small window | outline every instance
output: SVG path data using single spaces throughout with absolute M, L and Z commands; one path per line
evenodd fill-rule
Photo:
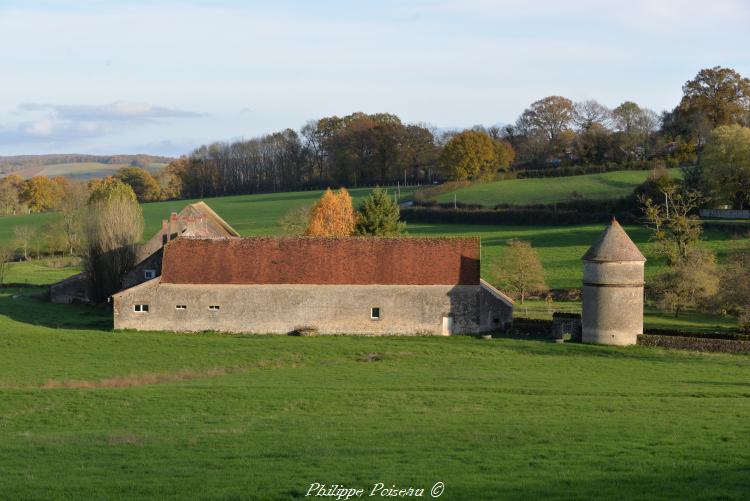
M 220 310 L 220 306 L 218 305 L 209 305 L 208 308 L 209 311 L 218 311 Z
M 148 280 L 149 279 L 153 279 L 156 275 L 156 271 L 152 269 L 148 269 L 144 271 L 144 278 Z
M 371 316 L 370 318 L 374 320 L 380 319 L 380 308 L 378 307 L 375 307 L 371 308 Z
M 186 310 L 187 308 L 187 306 L 185 305 L 176 305 L 175 308 L 177 310 Z
M 149 305 L 147 304 L 135 304 L 134 307 L 134 311 L 136 312 L 140 312 L 144 313 L 149 311 Z

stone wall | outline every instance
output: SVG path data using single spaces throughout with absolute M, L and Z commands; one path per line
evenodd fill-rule
M 511 324 L 512 307 L 479 285 L 446 286 L 442 285 L 307 285 L 281 284 L 251 285 L 202 285 L 161 283 L 156 279 L 114 295 L 114 329 L 182 331 L 211 331 L 285 334 L 302 327 L 317 328 L 321 334 L 428 334 L 473 333 L 498 329 Z M 134 304 L 149 304 L 149 313 L 134 312 Z M 380 319 L 371 319 L 371 308 L 379 308 Z M 452 332 L 443 332 L 446 324 L 452 324 Z M 219 311 L 210 311 L 208 306 L 219 306 Z M 184 305 L 187 309 L 176 309 L 176 305 Z

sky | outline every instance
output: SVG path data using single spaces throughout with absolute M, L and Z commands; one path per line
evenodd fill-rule
M 583 0 L 468 0 L 234 1 L 106 0 L 66 1 L 0 0 L 0 155 L 60 153 L 147 153 L 177 156 L 207 142 L 245 139 L 286 128 L 299 128 L 309 120 L 359 111 L 396 113 L 406 123 L 426 123 L 441 129 L 512 123 L 529 104 L 548 95 L 563 95 L 575 101 L 593 98 L 612 108 L 629 99 L 658 112 L 675 107 L 681 96 L 681 86 L 702 68 L 721 65 L 750 77 L 750 2 L 746 0 L 629 0 L 625 1 Z

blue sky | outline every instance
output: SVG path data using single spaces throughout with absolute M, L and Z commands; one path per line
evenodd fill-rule
M 673 107 L 680 100 L 682 84 L 704 67 L 723 65 L 750 77 L 750 2 L 743 0 L 564 1 L 418 0 L 390 1 L 136 1 L 0 1 L 0 155 L 48 153 L 148 153 L 178 155 L 206 142 L 247 138 L 287 127 L 298 128 L 310 119 L 356 111 L 397 113 L 405 122 L 425 122 L 443 129 L 512 122 L 534 100 L 556 93 L 577 100 L 593 98 L 613 107 L 628 99 L 658 111 Z

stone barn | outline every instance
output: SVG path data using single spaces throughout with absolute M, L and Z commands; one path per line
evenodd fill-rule
M 480 238 L 375 238 L 371 237 L 333 238 L 292 237 L 284 238 L 255 237 L 210 239 L 182 238 L 169 242 L 164 248 L 161 276 L 114 295 L 114 329 L 182 331 L 212 331 L 286 334 L 301 328 L 317 329 L 320 334 L 433 334 L 476 333 L 506 328 L 512 323 L 513 301 L 480 278 Z

